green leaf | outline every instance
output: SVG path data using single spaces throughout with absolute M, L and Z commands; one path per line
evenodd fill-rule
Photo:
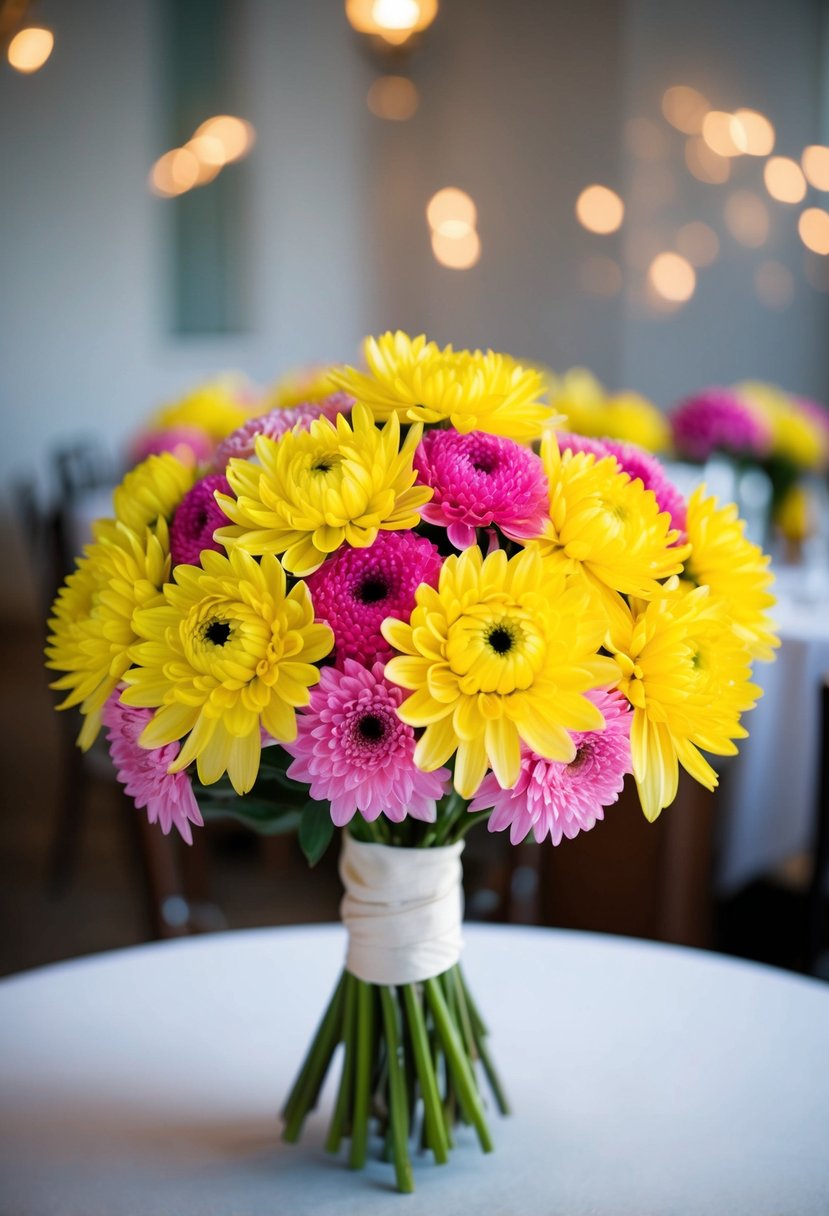
M 315 866 L 323 856 L 333 836 L 334 826 L 328 805 L 324 803 L 308 801 L 302 811 L 298 836 L 300 846 L 307 859 L 310 866 Z
M 301 819 L 301 812 L 293 808 L 276 808 L 270 803 L 262 803 L 250 798 L 238 798 L 232 802 L 218 802 L 201 804 L 201 809 L 205 820 L 233 819 L 261 835 L 270 835 L 285 834 L 295 831 L 299 826 Z

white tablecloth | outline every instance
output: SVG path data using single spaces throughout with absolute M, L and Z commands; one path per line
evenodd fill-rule
M 769 872 L 796 855 L 811 850 L 814 837 L 819 756 L 820 690 L 824 675 L 829 675 L 829 599 L 817 594 L 811 599 L 796 599 L 789 591 L 790 583 L 781 578 L 781 594 L 774 614 L 780 626 L 781 647 L 773 664 L 756 663 L 753 680 L 765 690 L 759 705 L 743 719 L 751 735 L 739 743 L 740 755 L 723 766 L 723 779 L 719 798 L 720 826 L 716 883 L 720 894 L 730 894 L 748 882 Z
M 0 984 L 0 1031 L 4 1048 L 0 1074 L 0 1211 L 19 1216 L 316 1216 L 405 1212 L 409 1216 L 564 1216 L 824 1216 L 829 1209 L 829 988 L 813 981 L 679 948 L 552 930 L 467 927 L 466 972 L 492 1029 L 492 1045 L 514 1102 L 514 1116 L 493 1118 L 496 1152 L 485 1158 L 471 1135 L 462 1134 L 448 1167 L 418 1156 L 414 1197 L 392 1192 L 392 1167 L 374 1160 L 364 1174 L 351 1172 L 321 1149 L 332 1098 L 331 1080 L 299 1146 L 281 1144 L 275 1117 L 342 962 L 345 936 L 338 926 L 238 933 L 144 947 L 45 969 Z

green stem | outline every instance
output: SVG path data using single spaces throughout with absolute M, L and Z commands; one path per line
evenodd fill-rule
M 442 987 L 437 979 L 433 978 L 426 981 L 424 987 L 435 1021 L 460 1105 L 466 1120 L 474 1125 L 483 1151 L 492 1152 L 493 1144 L 472 1070 L 459 1038 L 443 995 Z
M 409 1120 L 405 1077 L 401 1055 L 401 1043 L 399 1031 L 397 1002 L 393 989 L 386 985 L 379 988 L 388 1057 L 390 1135 L 398 1191 L 409 1194 L 415 1189 L 408 1150 Z
M 367 1157 L 369 1104 L 374 1051 L 374 1009 L 373 990 L 371 985 L 355 978 L 357 997 L 357 1025 L 354 1094 L 354 1101 L 350 1164 L 353 1169 L 364 1168 Z
M 489 1051 L 487 1040 L 488 1030 L 466 983 L 461 967 L 457 965 L 456 971 L 459 984 L 468 1013 L 479 1056 L 490 1087 L 493 1093 L 500 1113 L 505 1116 L 511 1113 L 509 1102 Z
M 467 813 L 465 818 L 460 824 L 449 843 L 454 843 L 463 839 L 468 833 L 473 828 L 479 823 L 488 821 L 492 813 L 492 809 L 473 813 Z
M 424 1122 L 427 1146 L 432 1150 L 436 1163 L 445 1164 L 448 1160 L 448 1144 L 437 1082 L 428 1041 L 424 1017 L 418 993 L 413 983 L 402 988 L 404 1006 L 412 1044 L 418 1080 L 424 1104 Z
M 311 1046 L 283 1111 L 284 1120 L 283 1139 L 288 1142 L 294 1142 L 298 1139 L 305 1117 L 316 1103 L 323 1080 L 336 1046 L 339 1041 L 344 988 L 344 974 L 340 980 L 321 1021 Z
M 331 1153 L 336 1153 L 339 1149 L 351 1105 L 355 1058 L 356 979 L 347 971 L 344 976 L 344 1012 L 342 1040 L 344 1044 L 344 1058 L 338 1094 L 325 1146 L 326 1150 Z

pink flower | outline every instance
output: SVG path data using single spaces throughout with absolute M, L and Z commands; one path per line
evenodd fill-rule
M 609 453 L 615 457 L 624 472 L 628 473 L 631 478 L 641 480 L 645 489 L 653 492 L 660 510 L 671 515 L 672 527 L 684 533 L 686 525 L 687 506 L 684 497 L 668 478 L 658 458 L 634 444 L 605 440 L 604 443 Z M 681 536 L 676 543 L 682 543 Z
M 119 700 L 120 690 L 116 689 L 110 696 L 103 709 L 102 718 L 107 730 L 110 754 L 117 771 L 117 778 L 125 787 L 125 792 L 132 797 L 137 808 L 146 808 L 149 822 L 158 823 L 166 836 L 174 825 L 186 843 L 192 844 L 191 824 L 202 827 L 203 820 L 186 772 L 170 774 L 167 770 L 179 753 L 180 745 L 177 741 L 155 749 L 145 749 L 138 744 L 138 739 L 154 710 L 124 706 Z
M 160 431 L 148 432 L 138 436 L 131 443 L 129 454 L 131 464 L 139 464 L 149 456 L 169 452 L 183 463 L 189 466 L 205 464 L 211 459 L 214 449 L 214 441 L 206 432 L 195 426 L 177 426 Z
M 316 402 L 307 402 L 288 408 L 276 408 L 264 414 L 251 418 L 224 440 L 217 449 L 213 463 L 215 472 L 224 472 L 231 458 L 250 459 L 255 453 L 255 440 L 261 433 L 274 440 L 298 425 L 307 430 L 313 420 L 323 416 L 334 422 L 339 414 L 349 413 L 353 405 L 353 398 L 342 392 L 338 392 Z
M 716 452 L 726 452 L 734 455 L 761 457 L 768 452 L 771 442 L 771 433 L 768 425 L 746 402 L 733 392 L 718 388 L 709 388 L 684 401 L 675 409 L 671 418 L 674 444 L 679 455 L 697 461 L 705 461 Z
M 587 831 L 603 818 L 603 807 L 617 801 L 625 776 L 631 769 L 629 733 L 631 714 L 626 699 L 615 690 L 594 690 L 586 694 L 603 713 L 606 725 L 603 731 L 570 732 L 577 750 L 575 759 L 568 764 L 547 760 L 523 747 L 519 778 L 511 790 L 502 790 L 493 773 L 488 774 L 468 809 L 472 812 L 493 808 L 488 826 L 490 831 L 500 831 L 509 827 L 512 844 L 520 843 L 531 831 L 539 844 L 548 833 L 556 846 L 565 835 L 570 840 L 580 831 Z
M 223 474 L 212 474 L 199 481 L 187 492 L 173 515 L 170 532 L 171 555 L 173 566 L 181 564 L 199 565 L 201 551 L 206 549 L 224 553 L 223 545 L 213 540 L 213 533 L 219 528 L 227 525 L 227 518 L 215 500 L 213 493 L 217 490 L 232 495 L 232 490 Z
M 567 432 L 556 432 L 556 438 L 561 452 L 569 450 L 575 454 L 584 453 L 593 454 L 597 460 L 607 457 L 610 453 L 608 441 L 592 438 L 575 433 Z
M 437 587 L 442 561 L 436 547 L 427 539 L 408 531 L 379 533 L 375 541 L 369 548 L 359 549 L 343 546 L 305 580 L 311 592 L 316 619 L 327 622 L 335 634 L 335 655 L 339 666 L 350 657 L 367 664 L 391 657 L 393 651 L 380 632 L 381 623 L 387 616 L 407 620 L 415 604 L 415 591 L 422 582 Z
M 548 509 L 548 489 L 541 461 L 533 452 L 509 439 L 481 432 L 459 433 L 453 430 L 433 430 L 426 433 L 416 452 L 414 461 L 419 483 L 433 488 L 433 499 L 421 509 L 422 517 L 430 523 L 445 527 L 451 544 L 461 550 L 476 544 L 476 528 L 495 525 L 508 536 L 520 540 L 540 535 Z
M 286 773 L 292 780 L 309 783 L 311 798 L 330 802 L 332 819 L 338 827 L 347 824 L 358 810 L 370 822 L 383 813 L 393 822 L 401 822 L 406 815 L 432 823 L 436 817 L 436 800 L 443 795 L 449 772 L 445 768 L 426 774 L 414 765 L 415 738 L 413 729 L 399 720 L 396 711 L 405 694 L 384 679 L 382 662 L 367 668 L 347 658 L 342 669 L 323 667 L 319 685 L 311 691 L 309 707 L 297 714 L 298 739 L 282 746 L 295 758 Z

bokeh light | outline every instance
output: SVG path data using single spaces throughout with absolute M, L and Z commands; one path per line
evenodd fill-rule
M 710 184 L 722 184 L 729 180 L 731 169 L 731 163 L 729 159 L 721 156 L 712 150 L 700 136 L 694 136 L 687 140 L 685 146 L 685 162 L 692 175 L 701 181 Z
M 648 273 L 649 284 L 659 296 L 672 303 L 683 303 L 690 299 L 696 288 L 696 274 L 693 267 L 687 259 L 674 252 L 662 252 L 655 257 L 650 266 Z
M 50 57 L 54 46 L 54 34 L 44 27 L 29 26 L 21 30 L 12 38 L 7 50 L 8 63 L 17 71 L 24 74 L 30 74 L 40 69 Z
M 428 222 L 433 231 L 455 239 L 474 229 L 477 222 L 477 208 L 472 198 L 464 191 L 455 187 L 446 187 L 435 193 L 427 205 L 426 212 Z
M 745 153 L 748 146 L 748 139 L 741 122 L 734 114 L 713 110 L 705 116 L 702 127 L 702 137 L 710 150 L 723 157 L 731 158 Z
M 716 259 L 719 253 L 720 245 L 719 239 L 715 230 L 702 221 L 691 221 L 680 228 L 676 237 L 676 249 L 683 256 L 695 267 L 705 267 L 711 265 Z
M 745 145 L 743 149 L 745 154 L 753 156 L 767 156 L 773 151 L 776 135 L 774 126 L 766 116 L 755 110 L 742 108 L 735 111 L 735 117 L 740 125 L 741 131 L 741 138 Z
M 468 228 L 464 234 L 458 237 L 450 236 L 439 230 L 432 231 L 431 240 L 434 256 L 441 265 L 453 269 L 469 269 L 479 261 L 481 250 L 480 238 L 474 228 Z
M 416 113 L 419 105 L 419 93 L 413 82 L 406 77 L 397 75 L 385 75 L 377 78 L 370 87 L 366 99 L 369 110 L 377 117 L 390 121 L 406 121 Z
M 802 165 L 806 178 L 813 187 L 822 191 L 829 191 L 829 147 L 818 145 L 812 145 L 804 149 L 802 157 Z
M 768 194 L 777 201 L 789 204 L 795 204 L 802 201 L 806 192 L 806 182 L 800 166 L 790 158 L 777 156 L 769 158 L 764 167 L 764 180 Z
M 402 45 L 414 34 L 424 31 L 435 19 L 438 9 L 438 0 L 346 0 L 345 7 L 346 17 L 354 29 L 358 32 L 382 38 L 392 45 Z
M 666 120 L 678 130 L 686 134 L 697 134 L 701 131 L 704 118 L 709 109 L 707 98 L 695 89 L 687 86 L 673 86 L 665 91 L 662 98 L 662 112 Z
M 599 254 L 586 259 L 579 269 L 579 284 L 584 293 L 600 299 L 608 299 L 618 295 L 622 287 L 622 272 L 618 263 L 610 258 Z
M 580 194 L 577 200 L 575 210 L 578 220 L 588 231 L 605 235 L 615 232 L 622 224 L 624 216 L 624 204 L 617 193 L 605 186 L 595 184 L 585 188 Z
M 196 141 L 205 136 L 223 149 L 225 165 L 240 159 L 249 153 L 255 142 L 255 131 L 251 124 L 245 120 L 231 115 L 219 115 L 208 119 L 198 127 L 193 137 Z
M 192 151 L 185 148 L 176 148 L 162 155 L 155 163 L 150 174 L 150 186 L 155 193 L 163 197 L 173 197 L 184 193 L 198 183 L 200 168 L 199 161 Z
M 778 261 L 768 260 L 760 263 L 755 270 L 754 279 L 756 293 L 761 302 L 768 307 L 775 310 L 783 310 L 791 303 L 794 293 L 794 278 L 788 267 Z
M 759 248 L 769 239 L 770 219 L 768 209 L 762 199 L 749 190 L 737 190 L 729 195 L 724 205 L 724 218 L 729 231 L 738 242 L 749 248 Z
M 811 251 L 820 255 L 829 255 L 829 212 L 819 208 L 808 208 L 800 215 L 798 223 L 798 230 L 804 245 Z

